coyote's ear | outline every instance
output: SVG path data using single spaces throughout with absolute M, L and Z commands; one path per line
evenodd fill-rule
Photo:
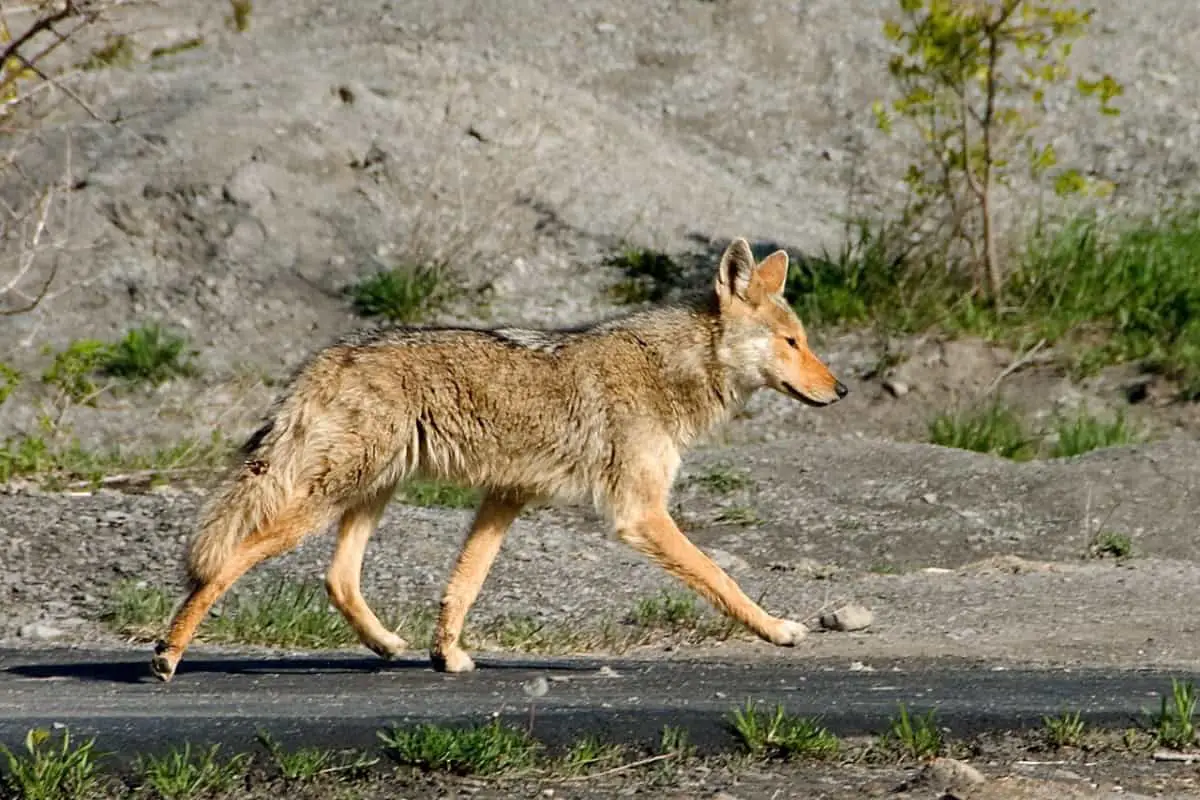
M 759 263 L 754 275 L 754 280 L 767 294 L 778 295 L 783 293 L 786 283 L 789 260 L 786 251 L 781 249 L 773 253 Z
M 743 300 L 747 298 L 747 293 L 755 268 L 754 258 L 749 245 L 745 239 L 740 237 L 733 240 L 724 253 L 719 264 L 715 284 L 715 289 L 721 301 L 725 302 L 735 296 Z

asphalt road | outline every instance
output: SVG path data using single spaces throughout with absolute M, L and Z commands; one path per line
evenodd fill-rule
M 371 748 L 379 730 L 393 724 L 435 721 L 451 724 L 486 721 L 494 716 L 528 725 L 531 701 L 525 687 L 547 677 L 549 690 L 533 701 L 533 734 L 554 746 L 589 732 L 618 741 L 656 741 L 663 724 L 685 726 L 703 751 L 731 744 L 726 718 L 749 699 L 799 714 L 820 716 L 839 735 L 883 731 L 901 701 L 916 713 L 936 708 L 939 723 L 958 734 L 1041 725 L 1041 715 L 1077 709 L 1092 723 L 1119 726 L 1135 725 L 1170 687 L 1171 675 L 1148 671 L 999 669 L 969 664 L 877 665 L 874 671 L 853 670 L 846 663 L 822 664 L 804 660 L 757 663 L 719 663 L 676 660 L 637 661 L 564 658 L 480 658 L 478 672 L 455 676 L 432 672 L 426 659 L 416 657 L 388 662 L 353 654 L 276 656 L 219 655 L 199 650 L 187 654 L 174 681 L 165 685 L 149 677 L 145 651 L 42 650 L 26 652 L 0 649 L 0 742 L 14 746 L 32 726 L 68 725 L 73 735 L 96 736 L 99 749 L 118 755 L 160 750 L 188 740 L 197 744 L 219 742 L 239 750 L 252 746 L 257 731 L 266 730 L 284 744 Z M 1200 680 L 1200 675 L 1176 674 L 1176 678 Z

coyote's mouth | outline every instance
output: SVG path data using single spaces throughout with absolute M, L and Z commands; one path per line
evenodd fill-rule
M 789 395 L 812 407 L 823 407 L 831 404 L 833 400 L 821 402 L 813 399 L 802 393 L 789 383 L 785 381 L 781 384 Z

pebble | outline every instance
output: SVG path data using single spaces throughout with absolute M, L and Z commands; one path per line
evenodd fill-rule
M 861 605 L 855 604 L 849 604 L 832 612 L 821 615 L 820 620 L 821 626 L 828 630 L 847 632 L 861 630 L 870 626 L 873 621 L 873 612 Z
M 19 636 L 22 638 L 45 641 L 58 638 L 64 635 L 64 631 L 60 629 L 44 623 L 32 623 L 22 626 L 19 630 Z

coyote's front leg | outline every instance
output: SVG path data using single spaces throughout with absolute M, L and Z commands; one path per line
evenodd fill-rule
M 457 559 L 441 602 L 441 610 L 435 631 L 431 657 L 435 668 L 448 672 L 465 672 L 474 669 L 474 663 L 460 645 L 460 638 L 466 615 L 475 601 L 500 548 L 505 535 L 525 504 L 523 500 L 489 493 L 483 500 Z
M 780 646 L 792 646 L 805 637 L 809 629 L 802 623 L 771 616 L 745 594 L 733 579 L 687 538 L 674 523 L 665 507 L 652 507 L 648 509 L 620 514 L 617 523 L 617 534 L 624 541 L 653 560 L 685 583 L 725 614 L 741 622 L 762 638 Z

